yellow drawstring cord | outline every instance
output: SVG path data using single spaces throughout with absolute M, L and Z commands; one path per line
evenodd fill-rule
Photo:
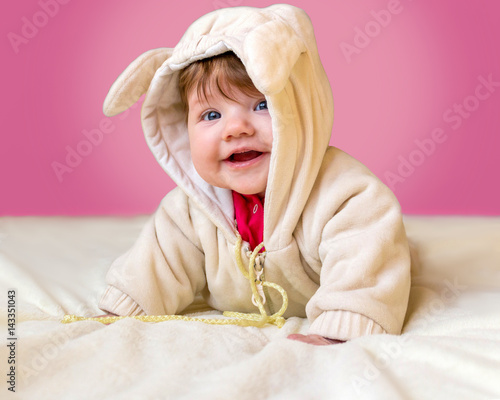
M 161 315 L 153 316 L 143 315 L 139 316 L 95 317 L 81 317 L 74 315 L 65 315 L 61 322 L 68 323 L 79 321 L 97 321 L 105 324 L 109 324 L 127 318 L 131 318 L 146 322 L 160 322 L 172 320 L 193 321 L 217 325 L 226 325 L 253 326 L 260 327 L 268 323 L 273 324 L 280 328 L 284 325 L 285 320 L 282 316 L 286 310 L 288 305 L 288 299 L 286 291 L 280 286 L 271 282 L 264 281 L 258 284 L 275 289 L 282 295 L 283 301 L 281 309 L 270 317 L 265 311 L 262 300 L 258 292 L 254 267 L 256 258 L 264 243 L 259 244 L 253 251 L 249 260 L 248 269 L 248 273 L 245 269 L 241 257 L 241 251 L 242 239 L 237 231 L 237 240 L 234 247 L 237 265 L 245 278 L 249 281 L 253 295 L 258 307 L 260 314 L 255 313 L 225 312 L 222 314 L 233 319 L 210 319 L 190 317 L 179 315 Z

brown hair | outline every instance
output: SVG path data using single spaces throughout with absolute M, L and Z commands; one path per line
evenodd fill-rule
M 188 104 L 188 97 L 192 90 L 196 88 L 198 97 L 207 101 L 207 94 L 213 93 L 213 88 L 217 88 L 221 95 L 229 99 L 234 101 L 235 91 L 238 90 L 250 96 L 257 96 L 261 93 L 256 89 L 243 64 L 237 56 L 232 52 L 228 52 L 217 56 L 196 61 L 191 64 L 180 72 L 179 77 L 179 87 L 182 103 L 187 117 L 189 109 Z

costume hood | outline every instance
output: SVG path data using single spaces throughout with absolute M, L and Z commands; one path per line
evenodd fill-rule
M 175 182 L 223 232 L 227 239 L 234 243 L 234 210 L 230 190 L 214 187 L 203 181 L 194 168 L 191 157 L 187 127 L 178 89 L 178 72 L 195 61 L 232 51 L 240 58 L 255 86 L 266 98 L 272 122 L 273 140 L 264 212 L 264 240 L 267 251 L 276 250 L 288 246 L 319 171 L 331 134 L 333 119 L 333 103 L 330 85 L 319 58 L 311 21 L 304 11 L 294 6 L 279 4 L 264 8 L 236 7 L 217 10 L 201 17 L 192 24 L 174 48 L 160 48 L 145 52 L 129 65 L 112 86 L 105 100 L 103 109 L 105 115 L 112 116 L 124 111 L 132 105 L 145 93 L 141 114 L 143 130 L 149 147 L 161 166 Z

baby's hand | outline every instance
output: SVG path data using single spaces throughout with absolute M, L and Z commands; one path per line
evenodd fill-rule
M 105 314 L 96 316 L 94 318 L 110 317 L 114 317 L 118 315 L 110 313 L 109 314 Z M 106 324 L 104 325 L 109 325 L 109 322 L 108 324 L 104 323 Z
M 328 345 L 340 343 L 343 343 L 344 341 L 326 338 L 316 334 L 303 335 L 301 334 L 292 334 L 287 336 L 289 339 L 294 340 L 301 341 L 310 344 L 323 346 L 324 345 Z

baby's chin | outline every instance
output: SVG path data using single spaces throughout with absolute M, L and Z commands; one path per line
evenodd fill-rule
M 254 181 L 252 182 L 247 182 L 246 184 L 242 182 L 234 185 L 229 185 L 228 188 L 243 195 L 247 195 L 248 196 L 253 195 L 257 195 L 262 198 L 264 197 L 267 185 L 267 182 L 257 183 Z
M 257 191 L 257 192 L 253 190 L 251 191 L 240 191 L 232 189 L 233 190 L 243 195 L 249 196 L 252 195 L 256 195 L 260 197 L 261 199 L 265 197 L 265 189 L 261 191 Z
M 262 189 L 264 190 L 254 189 L 256 190 L 247 189 L 239 187 L 228 187 L 226 188 L 239 193 L 247 196 L 253 195 L 257 195 L 262 198 L 264 197 L 266 188 Z
M 231 190 L 246 196 L 255 195 L 259 196 L 260 198 L 264 198 L 265 196 L 266 187 L 255 188 L 251 188 L 243 186 L 235 185 L 237 186 L 217 186 L 219 187 Z
M 203 170 L 201 174 L 199 171 L 199 174 L 204 181 L 215 187 L 224 189 L 228 189 L 239 193 L 243 195 L 257 195 L 261 198 L 264 198 L 267 186 L 267 180 L 261 176 L 253 176 L 253 180 L 251 176 L 245 177 L 241 177 L 238 179 L 226 177 L 226 179 L 222 178 L 216 179 L 210 179 L 214 177 L 208 176 L 203 176 Z

